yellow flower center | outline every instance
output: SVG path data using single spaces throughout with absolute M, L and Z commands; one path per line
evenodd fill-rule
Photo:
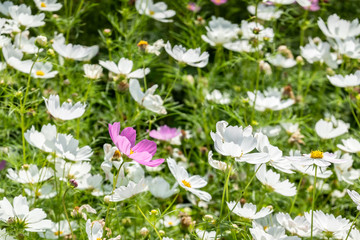
M 169 220 L 168 225 L 172 226 L 174 224 L 172 223 L 174 222 L 170 221 Z
M 156 13 L 154 11 L 150 10 L 149 13 L 150 15 L 154 15 Z
M 140 42 L 136 45 L 139 47 L 145 47 L 149 44 L 147 43 L 149 42 L 143 40 L 139 41 Z
M 118 159 L 121 157 L 121 152 L 118 150 L 116 150 L 113 156 L 113 158 Z
M 44 8 L 48 6 L 43 2 L 41 2 L 40 6 Z
M 135 153 L 131 148 L 130 151 L 130 155 L 134 153 Z
M 96 238 L 96 240 L 101 240 L 101 238 Z
M 39 76 L 44 76 L 45 74 L 43 71 L 39 70 L 37 72 L 36 70 L 36 75 Z
M 57 231 L 53 234 L 56 236 L 60 236 L 59 235 L 63 234 L 63 231 Z
M 182 180 L 182 182 L 186 187 L 191 188 L 191 184 L 185 180 Z
M 323 152 L 322 152 L 318 150 L 314 151 L 311 151 L 311 153 L 310 157 L 313 158 L 318 159 L 322 159 L 323 157 Z

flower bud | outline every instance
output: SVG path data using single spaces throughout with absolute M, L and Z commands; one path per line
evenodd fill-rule
M 78 184 L 75 179 L 70 179 L 69 181 L 70 185 L 74 187 L 75 189 L 78 185 Z
M 110 196 L 105 196 L 104 199 L 105 204 L 106 203 L 110 203 Z
M 140 230 L 140 234 L 145 237 L 146 236 L 149 234 L 149 230 L 145 227 L 144 227 Z
M 203 220 L 207 222 L 210 222 L 214 219 L 213 216 L 208 214 L 209 215 L 204 215 Z
M 151 209 L 150 215 L 154 215 L 157 216 L 159 212 L 158 211 L 158 210 L 153 209 L 152 211 Z
M 161 230 L 158 231 L 161 236 L 164 236 L 165 235 L 165 231 Z
M 111 36 L 112 32 L 111 29 L 106 28 L 106 29 L 103 30 L 103 34 L 107 37 Z
M 303 60 L 302 56 L 297 56 L 296 58 L 296 62 L 300 65 L 304 65 L 305 63 L 304 62 L 304 58 Z
M 35 42 L 38 47 L 46 47 L 47 43 L 47 38 L 44 36 L 39 35 L 38 37 L 37 35 Z

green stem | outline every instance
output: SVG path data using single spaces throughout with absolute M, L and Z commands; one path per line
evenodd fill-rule
M 73 233 L 72 227 L 70 222 L 66 207 L 65 202 L 66 193 L 67 193 L 70 188 L 67 188 L 64 193 L 62 200 L 62 204 L 64 209 L 64 213 L 65 213 L 68 224 L 71 232 L 72 238 L 72 239 L 76 239 L 73 237 L 75 237 Z
M 161 215 L 160 218 L 161 219 L 171 207 L 174 203 L 178 197 L 179 195 L 179 193 L 177 193 L 177 194 L 171 203 Z
M 181 69 L 180 64 L 175 78 L 172 85 L 169 90 L 165 98 L 164 99 L 164 103 L 166 99 L 167 99 L 175 85 L 176 82 L 180 75 L 180 71 Z
M 303 173 L 299 182 L 296 194 L 292 202 L 291 209 L 290 207 L 289 215 L 291 214 L 296 200 L 297 199 L 297 195 L 298 195 L 301 184 L 304 176 L 304 175 Z
M 350 228 L 346 238 L 344 239 L 347 240 L 350 235 L 352 229 L 355 224 L 358 217 L 360 213 L 360 211 L 358 211 L 358 212 L 355 219 L 354 220 Z
M 115 181 L 113 183 L 113 187 L 111 195 L 113 194 L 116 187 L 119 175 L 122 167 L 125 162 L 124 159 L 120 166 L 118 170 L 117 174 L 115 178 Z M 109 213 L 111 202 L 108 204 L 105 220 L 105 226 L 108 226 L 110 221 L 107 220 L 110 219 L 109 214 Z
M 142 215 L 145 219 L 152 227 L 156 233 L 160 240 L 162 240 L 162 238 L 158 231 L 157 230 L 155 226 L 155 224 L 154 226 L 151 222 L 145 215 L 139 207 L 137 204 L 136 206 Z
M 317 165 L 315 165 L 315 174 L 314 183 L 313 194 L 312 205 L 311 220 L 311 240 L 313 239 L 313 217 L 314 211 L 316 191 L 316 187 L 317 173 Z

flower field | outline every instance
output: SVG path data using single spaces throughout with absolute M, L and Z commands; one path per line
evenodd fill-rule
M 200 0 L 196 1 L 144 0 L 1 0 L 0 9 L 0 240 L 68 239 L 109 240 L 143 239 L 178 240 L 274 240 L 327 239 L 360 240 L 360 183 L 360 30 L 358 0 Z

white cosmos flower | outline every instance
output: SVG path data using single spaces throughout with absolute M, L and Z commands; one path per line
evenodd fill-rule
M 317 62 L 323 63 L 324 62 L 330 67 L 334 69 L 338 67 L 337 57 L 337 53 L 331 53 L 330 50 L 330 44 L 326 42 L 324 42 L 319 38 L 315 38 L 313 39 L 309 38 L 309 43 L 304 46 L 300 46 L 301 54 L 301 56 L 305 58 L 310 64 Z
M 263 48 L 264 44 L 263 43 L 259 43 L 257 46 L 252 45 L 249 41 L 248 39 L 241 39 L 243 40 L 239 40 L 232 42 L 225 43 L 223 46 L 227 49 L 231 51 L 240 52 L 246 52 L 248 53 L 257 51 Z
M 41 13 L 37 15 L 31 15 L 31 9 L 30 7 L 25 5 L 26 4 L 22 4 L 19 6 L 15 5 L 10 7 L 9 10 L 9 14 L 13 20 L 17 22 L 19 24 L 26 27 L 26 29 L 30 28 L 31 27 L 39 27 L 45 25 L 44 19 L 46 14 L 42 13 Z
M 339 159 L 336 154 L 327 152 L 322 152 L 318 150 L 314 151 L 310 151 L 312 152 L 309 154 L 304 154 L 301 156 L 295 156 L 289 157 L 288 156 L 289 160 L 295 161 L 296 164 L 307 166 L 313 165 L 317 165 L 319 167 L 327 167 L 331 165 L 331 163 L 337 163 L 335 164 L 344 163 L 348 161 L 347 159 Z
M 52 12 L 60 10 L 62 8 L 62 4 L 61 3 L 57 3 L 57 0 L 34 0 L 35 3 L 39 10 L 43 11 Z
M 272 1 L 268 0 L 263 0 L 263 2 L 271 2 L 273 5 L 274 3 L 277 4 L 287 5 L 292 4 L 296 2 L 303 7 L 307 7 L 311 6 L 311 1 L 309 0 L 270 0 Z
M 337 38 L 335 40 L 331 39 L 329 39 L 329 41 L 334 49 L 339 53 L 345 55 L 350 58 L 355 59 L 356 59 L 360 58 L 360 39 L 358 38 L 348 38 L 344 40 Z
M 279 18 L 283 12 L 284 11 L 279 10 L 274 6 L 269 5 L 265 4 L 259 4 L 257 7 L 257 18 L 267 21 Z M 252 15 L 255 15 L 256 6 L 252 5 L 248 5 L 247 9 Z
M 197 189 L 204 187 L 208 184 L 207 183 L 203 178 L 198 175 L 190 176 L 186 170 L 186 169 L 180 166 L 178 166 L 175 160 L 171 158 L 167 158 L 168 167 L 180 186 L 198 197 L 202 200 L 207 202 L 211 200 L 212 196 L 208 193 Z
M 289 107 L 295 103 L 294 99 L 290 99 L 282 100 L 282 93 L 279 89 L 273 88 L 267 88 L 263 93 L 257 90 L 257 94 L 249 91 L 247 93 L 251 105 L 253 105 L 255 100 L 255 109 L 258 111 L 262 111 L 262 112 L 268 109 L 275 111 L 283 110 L 284 109 Z
M 328 178 L 332 175 L 332 171 L 331 170 L 327 170 L 327 167 L 320 167 L 318 166 L 317 170 L 316 170 L 314 165 L 303 165 L 301 161 L 295 160 L 296 161 L 291 161 L 294 168 L 295 169 L 300 172 L 307 175 L 311 176 L 315 176 L 315 169 L 317 172 L 316 171 L 317 178 L 325 179 Z
M 334 116 L 330 116 L 330 121 L 328 121 L 321 119 L 317 122 L 315 126 L 315 130 L 319 137 L 323 139 L 330 139 L 335 138 L 348 132 L 349 128 L 350 128 L 350 124 L 346 123 L 345 122 L 341 120 L 337 120 Z
M 284 181 L 280 181 L 280 174 L 273 172 L 271 169 L 267 171 L 266 169 L 266 165 L 262 164 L 261 166 L 255 166 L 258 170 L 256 174 L 257 179 L 263 184 L 269 187 L 274 191 L 284 196 L 294 196 L 296 193 L 296 188 L 294 184 L 292 183 L 287 179 Z
M 45 102 L 47 109 L 52 116 L 58 119 L 65 120 L 70 120 L 75 119 L 80 117 L 84 114 L 85 110 L 86 104 L 82 104 L 81 102 L 77 102 L 74 106 L 72 103 L 64 102 L 61 106 L 60 103 L 59 95 L 51 95 L 50 94 L 49 99 L 43 98 Z
M 353 162 L 354 162 L 351 155 L 347 153 L 343 154 L 340 158 L 341 152 L 339 151 L 334 152 L 336 153 L 339 158 L 348 160 L 347 161 L 347 162 L 339 164 L 334 164 L 334 169 L 337 177 L 339 181 L 344 181 L 349 184 L 354 184 L 354 181 L 358 180 L 360 176 L 360 170 L 352 168 Z
M 56 36 L 52 45 L 54 50 L 60 55 L 65 58 L 70 59 L 72 59 L 78 61 L 87 61 L 94 57 L 98 52 L 100 48 L 96 45 L 89 47 L 80 45 L 66 44 L 65 45 L 65 40 L 64 36 L 61 34 L 57 36 Z
M 143 93 L 140 87 L 139 81 L 136 79 L 130 79 L 129 85 L 129 89 L 130 93 L 134 100 L 140 104 L 140 105 L 153 112 L 161 114 L 166 114 L 167 112 L 164 106 L 163 105 L 163 101 L 159 95 L 154 95 L 154 93 L 158 86 L 157 84 L 153 85 L 152 87 L 147 89 L 145 93 Z
M 202 240 L 217 240 L 215 239 L 216 233 L 216 231 L 213 231 L 209 232 L 197 229 L 195 231 L 199 239 L 200 238 Z
M 176 226 L 180 224 L 181 220 L 179 217 L 175 216 L 173 216 L 165 215 L 164 218 L 163 222 L 164 226 L 168 228 L 169 227 L 171 227 Z
M 227 93 L 222 94 L 219 90 L 215 89 L 210 93 L 207 93 L 205 99 L 206 97 L 206 100 L 214 102 L 218 104 L 229 104 L 231 102 L 230 97 L 231 96 Z
M 9 235 L 8 234 L 5 229 L 0 229 L 0 240 L 14 240 L 16 239 L 11 236 Z
M 19 27 L 21 26 L 16 21 L 9 19 L 0 18 L 0 34 L 7 34 L 16 33 L 14 34 L 21 32 Z M 1 2 L 0 4 L 0 12 L 1 10 Z
M 340 216 L 335 217 L 333 214 L 329 214 L 325 213 L 320 210 L 318 210 L 313 212 L 313 224 L 315 228 L 319 230 L 319 232 L 324 232 L 327 234 L 332 233 L 334 238 L 337 239 L 343 239 L 345 238 L 347 233 L 350 228 L 350 224 L 349 220 Z M 305 213 L 305 217 L 307 221 L 311 222 L 311 211 Z
M 151 45 L 150 44 L 146 46 L 146 49 L 144 50 L 148 53 L 152 53 L 158 56 L 159 54 L 160 56 L 160 51 L 165 45 L 165 44 L 163 39 L 160 39 L 158 40 Z
M 264 227 L 254 221 L 253 221 L 252 225 L 254 225 L 250 229 L 251 236 L 252 236 L 254 240 L 300 240 L 300 238 L 296 236 L 288 236 L 285 234 L 285 230 L 283 227 L 277 226 L 268 227 Z
M 33 67 L 32 70 L 32 74 L 31 74 L 33 78 L 37 78 L 44 79 L 54 78 L 58 73 L 58 71 L 52 71 L 52 69 L 53 65 L 49 62 L 36 62 Z
M 73 179 L 77 180 L 82 178 L 89 174 L 91 169 L 91 164 L 87 162 L 80 162 L 76 163 L 66 162 L 65 160 L 61 159 L 56 159 L 55 167 L 56 171 L 56 177 L 57 177 L 61 180 L 66 182 L 71 179 Z
M 281 131 L 281 127 L 278 125 L 274 125 L 276 126 L 266 126 L 262 127 L 259 129 L 261 133 L 265 134 L 268 137 L 274 137 L 279 136 L 279 135 Z
M 117 75 L 123 76 L 124 78 L 128 79 L 133 78 L 137 79 L 142 78 L 150 72 L 149 68 L 142 69 L 138 69 L 134 71 L 132 71 L 133 65 L 133 61 L 130 60 L 126 58 L 121 58 L 118 63 L 117 65 L 112 61 L 105 61 L 99 60 L 99 64 L 113 73 Z
M 30 72 L 31 66 L 33 65 L 33 61 L 29 60 L 22 61 L 23 54 L 21 51 L 21 50 L 14 48 L 14 46 L 10 44 L 8 44 L 2 48 L 3 55 L 5 60 L 8 65 L 21 72 L 29 74 Z
M 8 36 L 0 35 L 0 44 L 0 48 L 4 48 L 3 47 L 10 44 L 11 42 L 11 38 L 7 37 Z M 0 28 L 0 34 L 1 34 L 1 26 Z
M 9 16 L 9 8 L 15 4 L 11 1 L 3 1 L 5 2 L 0 2 L 0 13 L 1 13 L 6 16 Z
M 126 199 L 130 198 L 135 195 L 141 193 L 145 191 L 148 191 L 148 185 L 145 179 L 143 178 L 137 183 L 130 181 L 129 182 L 127 186 L 121 186 L 115 189 L 112 195 L 105 197 L 108 197 L 109 201 L 113 202 L 117 202 L 122 201 Z
M 52 227 L 49 229 L 44 233 L 39 233 L 39 236 L 48 239 L 59 239 L 59 237 L 64 237 L 72 233 L 71 232 L 68 221 L 66 220 L 62 220 L 58 223 L 52 222 Z M 69 223 L 71 224 L 73 230 L 76 230 L 78 226 L 76 222 L 73 221 Z
M 90 79 L 99 79 L 101 77 L 102 73 L 103 70 L 101 66 L 96 64 L 84 64 L 83 67 L 85 75 L 84 76 Z
M 168 18 L 174 17 L 173 16 L 177 13 L 173 10 L 167 10 L 167 4 L 164 2 L 158 2 L 154 4 L 152 0 L 136 0 L 135 2 L 135 6 L 139 14 L 143 15 L 144 14 L 161 22 L 172 22 L 173 20 Z
M 147 177 L 148 187 L 149 185 L 149 190 L 153 196 L 164 199 L 168 198 L 177 193 L 178 191 L 177 187 L 178 185 L 179 184 L 175 183 L 172 188 L 170 188 L 170 184 L 163 178 L 159 176 L 155 177 L 156 178 Z
M 175 45 L 172 49 L 170 42 L 167 42 L 166 46 L 165 44 L 165 49 L 168 54 L 176 60 L 180 62 L 180 63 L 184 63 L 194 67 L 197 67 L 202 68 L 206 66 L 208 62 L 209 58 L 209 53 L 204 51 L 201 55 L 201 50 L 200 48 L 185 50 L 187 49 L 180 45 Z
M 212 151 L 209 151 L 208 156 L 208 161 L 211 167 L 212 166 L 214 168 L 225 172 L 229 167 L 227 163 L 217 160 L 212 159 L 213 153 Z
M 282 158 L 283 154 L 282 151 L 277 147 L 271 145 L 268 139 L 268 137 L 260 132 L 261 133 L 256 133 L 255 136 L 257 140 L 257 150 L 262 153 L 268 155 L 266 156 L 270 159 L 269 164 L 275 168 L 281 171 L 289 174 L 293 173 L 292 169 L 293 169 L 291 162 L 287 159 L 283 157 Z
M 273 65 L 279 67 L 286 68 L 290 68 L 296 65 L 296 61 L 295 60 L 291 58 L 287 58 L 282 55 L 283 54 L 278 53 L 275 55 L 269 55 L 267 56 L 267 60 Z
M 26 131 L 24 135 L 24 136 L 28 143 L 46 152 L 53 152 L 55 149 L 55 144 L 57 136 L 57 133 L 56 126 L 50 124 L 44 125 L 43 125 L 40 132 L 36 131 L 34 126 L 31 127 L 31 129 Z
M 360 197 L 359 193 L 354 190 L 350 191 L 351 190 L 347 189 L 347 192 L 350 197 L 357 206 L 357 208 L 360 212 Z
M 8 201 L 6 197 L 2 198 L 4 199 L 0 201 L 0 220 L 6 223 L 10 218 L 19 223 L 23 223 L 25 227 L 25 231 L 32 232 L 43 232 L 47 229 L 51 228 L 51 221 L 46 219 L 46 213 L 42 209 L 38 208 L 32 209 L 30 212 L 28 203 L 26 197 L 19 195 L 13 199 L 13 205 Z
M 212 16 L 212 20 L 209 22 L 209 26 L 207 28 L 206 26 L 207 34 L 201 36 L 203 40 L 211 45 L 211 46 L 222 45 L 226 43 L 230 42 L 238 38 L 238 33 L 240 29 L 239 28 L 237 24 L 233 24 L 229 21 L 228 21 L 221 17 L 217 18 L 214 16 Z
M 235 158 L 235 161 L 242 162 L 246 162 L 251 164 L 255 164 L 264 163 L 270 160 L 267 154 L 259 153 L 249 153 L 254 150 L 257 144 L 257 141 L 252 134 L 252 128 L 253 127 L 249 126 L 245 128 L 236 126 L 228 126 L 228 123 L 225 121 L 219 121 L 216 125 L 216 133 L 211 132 L 211 136 L 214 142 L 215 150 L 219 153 L 224 156 L 230 156 Z
M 85 146 L 81 148 L 78 147 L 79 143 L 79 141 L 75 139 L 72 135 L 58 134 L 57 139 L 55 143 L 55 147 L 57 155 L 72 161 L 90 161 L 90 158 L 93 154 L 92 150 L 89 146 Z
M 292 134 L 298 131 L 300 131 L 299 127 L 299 123 L 283 122 L 279 124 L 285 129 L 285 130 L 288 134 Z
M 337 147 L 342 150 L 346 152 L 353 153 L 355 153 L 360 152 L 360 142 L 357 140 L 353 138 L 348 138 L 350 139 L 342 139 L 342 141 L 343 145 L 339 144 L 337 144 Z
M 53 176 L 53 172 L 52 168 L 44 167 L 39 170 L 37 166 L 35 164 L 31 164 L 27 166 L 24 165 L 22 169 L 17 172 L 19 173 L 16 172 L 12 169 L 8 169 L 7 177 L 12 180 L 16 182 L 18 182 L 24 184 L 28 183 L 31 184 L 42 182 L 47 180 Z
M 360 20 L 356 19 L 351 22 L 346 20 L 340 19 L 340 17 L 336 14 L 332 14 L 334 15 L 329 16 L 327 20 L 327 26 L 323 20 L 323 19 L 319 18 L 318 23 L 317 21 L 319 27 L 326 36 L 330 38 L 335 38 L 346 39 L 350 37 L 355 37 L 360 34 L 360 26 L 359 21 Z
M 255 22 L 248 22 L 244 20 L 243 19 L 241 23 L 241 27 L 242 39 L 244 39 L 249 40 L 254 38 L 261 42 L 263 41 L 267 41 L 272 42 L 274 37 L 274 34 L 273 29 L 269 28 L 264 28 L 264 26 L 259 23 Z
M 310 237 L 311 235 L 311 226 L 310 222 L 308 222 L 304 216 L 296 216 L 293 220 L 291 217 L 288 213 L 280 213 L 276 214 L 276 219 L 281 226 L 282 226 L 293 235 L 297 235 L 301 237 Z M 314 232 L 313 234 L 315 235 L 318 233 Z
M 358 229 L 354 228 L 353 228 L 348 239 L 349 240 L 356 240 L 360 239 L 360 231 Z
M 230 211 L 243 218 L 251 220 L 262 218 L 272 213 L 273 211 L 272 209 L 268 207 L 264 207 L 259 211 L 257 212 L 257 206 L 251 203 L 245 203 L 242 207 L 241 204 L 234 201 L 230 201 L 232 202 L 227 202 L 228 207 Z
M 86 175 L 77 180 L 78 185 L 77 188 L 81 190 L 87 190 L 91 191 L 91 195 L 98 197 L 98 196 L 102 196 L 106 194 L 111 194 L 112 190 L 112 186 L 108 184 L 104 184 L 103 181 L 103 177 L 99 174 L 94 175 L 88 174 L 86 174 Z
M 98 221 L 91 222 L 91 221 L 89 218 L 86 223 L 86 232 L 89 240 L 101 240 L 103 236 L 103 224 Z
M 339 87 L 345 88 L 346 87 L 352 87 L 360 85 L 360 70 L 358 70 L 353 74 L 351 74 L 343 76 L 341 75 L 327 76 L 332 85 Z
M 38 52 L 39 51 L 39 48 L 35 45 L 36 37 L 33 37 L 29 38 L 29 31 L 24 31 L 20 33 L 22 34 L 18 34 L 15 36 L 14 45 L 18 50 L 19 48 L 22 52 L 30 54 L 34 54 Z M 41 52 L 42 50 L 42 49 L 40 50 Z
M 42 199 L 49 199 L 55 197 L 57 194 L 56 190 L 55 190 L 53 185 L 51 184 L 45 183 L 47 184 L 42 185 L 41 188 L 33 190 L 26 188 L 24 190 L 27 195 L 32 197 L 33 199 L 37 198 Z

